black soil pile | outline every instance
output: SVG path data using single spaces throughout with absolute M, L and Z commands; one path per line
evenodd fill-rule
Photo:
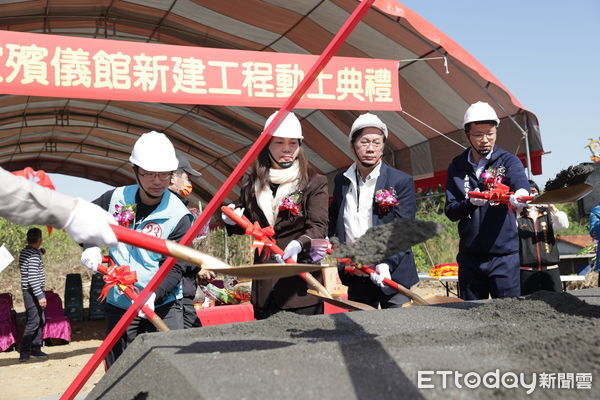
M 358 263 L 366 265 L 377 263 L 400 252 L 408 250 L 412 246 L 422 242 L 442 232 L 443 228 L 441 224 L 435 222 L 416 220 L 402 218 L 398 218 L 389 223 L 369 228 L 356 242 L 341 245 L 335 238 L 331 239 L 334 244 L 334 250 L 332 255 L 337 258 L 349 258 Z
M 410 398 L 415 399 L 585 399 L 599 398 L 600 354 L 600 288 L 572 292 L 579 297 L 563 293 L 540 292 L 527 297 L 396 309 L 366 311 L 309 317 L 285 312 L 277 314 L 266 320 L 144 335 L 139 336 L 90 393 L 88 399 L 106 400 L 184 398 L 220 400 L 242 399 L 318 399 L 345 400 Z M 450 377 L 448 387 L 442 387 L 441 376 L 429 373 L 433 387 L 419 388 L 419 371 L 449 371 L 487 373 L 494 370 L 528 375 L 546 373 L 592 374 L 592 389 L 550 389 L 537 386 L 529 395 L 523 387 L 475 388 L 457 387 Z
M 545 191 L 555 190 L 578 184 L 585 183 L 588 177 L 594 170 L 593 164 L 583 163 L 578 165 L 569 167 L 565 170 L 560 171 L 555 178 L 548 181 L 545 186 Z

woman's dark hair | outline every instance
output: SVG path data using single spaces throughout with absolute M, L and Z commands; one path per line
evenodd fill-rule
M 256 195 L 255 190 L 254 183 L 257 179 L 260 183 L 260 187 L 264 187 L 271 184 L 269 177 L 269 170 L 272 164 L 269 155 L 268 144 L 259 154 L 250 169 L 247 177 L 244 183 L 244 187 L 249 186 L 249 190 L 245 191 L 247 198 L 243 198 L 244 204 L 250 204 L 252 199 Z M 313 169 L 309 164 L 302 147 L 300 147 L 297 159 L 298 160 L 300 177 L 298 185 L 298 190 L 303 191 L 309 183 L 310 179 L 315 173 Z
M 531 188 L 535 188 L 539 194 L 540 193 L 541 193 L 538 185 L 532 180 L 528 180 L 529 183 Z
M 42 237 L 42 233 L 40 229 L 38 228 L 32 228 L 27 231 L 26 238 L 28 244 L 34 244 L 38 242 L 41 238 Z

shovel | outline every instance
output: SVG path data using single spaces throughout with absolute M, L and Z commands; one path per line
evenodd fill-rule
M 402 285 L 388 278 L 384 278 L 383 281 L 386 285 L 396 290 L 400 293 L 409 298 L 417 305 L 427 305 L 448 303 L 459 302 L 463 302 L 463 299 L 446 296 L 430 296 L 425 299 Z M 361 265 L 354 265 L 345 267 L 346 271 L 357 274 L 356 268 L 367 274 L 377 273 L 376 271 L 368 267 Z
M 306 272 L 303 272 L 298 274 L 317 295 L 318 298 L 324 301 L 329 302 L 334 305 L 351 310 L 369 310 L 374 309 L 370 306 L 356 302 L 350 302 L 344 298 L 335 297 L 315 278 L 310 274 Z M 240 226 L 248 231 L 253 225 L 251 221 L 246 217 L 237 215 L 234 210 L 226 206 L 221 207 L 222 212 L 228 216 L 233 221 Z M 281 248 L 277 246 L 275 241 L 269 237 L 262 237 L 261 239 L 269 248 L 273 253 L 283 256 L 284 252 Z M 279 265 L 292 265 L 294 262 L 292 258 L 285 259 L 286 264 L 276 264 Z
M 576 201 L 588 194 L 593 190 L 593 186 L 583 183 L 559 189 L 548 191 L 534 198 L 529 204 L 558 204 Z
M 203 268 L 209 270 L 223 274 L 252 279 L 258 279 L 284 277 L 292 276 L 302 273 L 319 270 L 323 267 L 319 265 L 289 263 L 287 264 L 265 264 L 232 266 L 210 255 L 172 241 L 153 237 L 121 226 L 110 225 L 119 241 L 167 256 L 171 256 L 182 260 L 190 262 Z

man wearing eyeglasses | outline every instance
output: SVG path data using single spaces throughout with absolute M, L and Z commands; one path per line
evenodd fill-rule
M 384 148 L 388 135 L 387 126 L 374 114 L 367 113 L 361 115 L 354 121 L 349 136 L 350 145 L 356 160 L 346 171 L 337 175 L 334 181 L 333 201 L 329 210 L 329 236 L 337 236 L 342 243 L 353 242 L 363 235 L 369 227 L 388 223 L 399 217 L 415 219 L 416 203 L 414 183 L 411 176 L 391 167 L 382 160 Z M 414 285 L 418 280 L 413 254 L 408 250 L 381 261 L 375 266 L 376 273 L 362 277 L 340 273 L 341 282 L 348 286 L 348 299 L 368 304 L 374 307 L 389 308 L 400 307 L 410 299 L 383 284 L 383 278 L 391 279 L 407 287 Z M 383 194 L 394 197 L 397 204 L 386 207 L 377 200 Z
M 158 238 L 179 241 L 191 227 L 192 215 L 175 194 L 168 190 L 173 172 L 179 167 L 173 143 L 162 133 L 151 131 L 140 136 L 136 142 L 129 158 L 137 184 L 117 188 L 105 193 L 93 202 L 113 214 L 119 224 Z M 146 304 L 158 314 L 170 329 L 183 329 L 182 292 L 181 281 L 185 263 L 178 261 L 162 283 L 151 296 Z M 109 255 L 117 265 L 128 265 L 137 275 L 137 282 L 135 286 L 141 291 L 148 284 L 164 261 L 165 256 L 119 242 L 117 246 L 109 249 Z M 105 359 L 109 368 L 125 349 L 140 333 L 151 332 L 156 330 L 141 311 Z M 110 332 L 118 322 L 132 302 L 122 293 L 113 286 L 107 295 L 105 304 L 106 334 Z M 81 255 L 81 263 L 95 272 L 102 259 L 100 247 L 87 247 Z
M 497 130 L 500 122 L 493 108 L 485 102 L 478 102 L 471 105 L 465 112 L 463 126 L 470 147 L 452 161 L 447 172 L 445 214 L 452 221 L 459 221 L 458 228 L 460 240 L 457 260 L 459 267 L 459 287 L 461 298 L 468 300 L 494 298 L 513 297 L 520 296 L 519 243 L 515 212 L 513 208 L 520 209 L 526 205 L 518 200 L 522 196 L 527 196 L 530 188 L 522 163 L 516 156 L 496 146 Z M 514 194 L 510 197 L 511 208 L 504 204 L 490 205 L 486 200 L 468 197 L 469 191 L 483 191 L 487 189 L 483 184 L 482 176 L 492 175 L 509 187 Z

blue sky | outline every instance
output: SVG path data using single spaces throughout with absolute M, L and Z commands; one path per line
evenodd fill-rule
M 600 138 L 600 130 L 596 122 L 600 113 L 600 43 L 600 0 L 574 0 L 568 1 L 544 0 L 507 0 L 497 1 L 465 0 L 407 0 L 401 2 L 440 29 L 470 53 L 499 79 L 525 107 L 537 115 L 540 125 L 544 150 L 552 153 L 543 157 L 543 174 L 533 178 L 541 186 L 560 171 L 568 166 L 590 161 L 590 152 L 585 146 L 588 142 L 587 138 Z M 89 200 L 96 198 L 111 187 L 106 185 L 76 178 L 53 174 L 52 178 L 57 190 Z

